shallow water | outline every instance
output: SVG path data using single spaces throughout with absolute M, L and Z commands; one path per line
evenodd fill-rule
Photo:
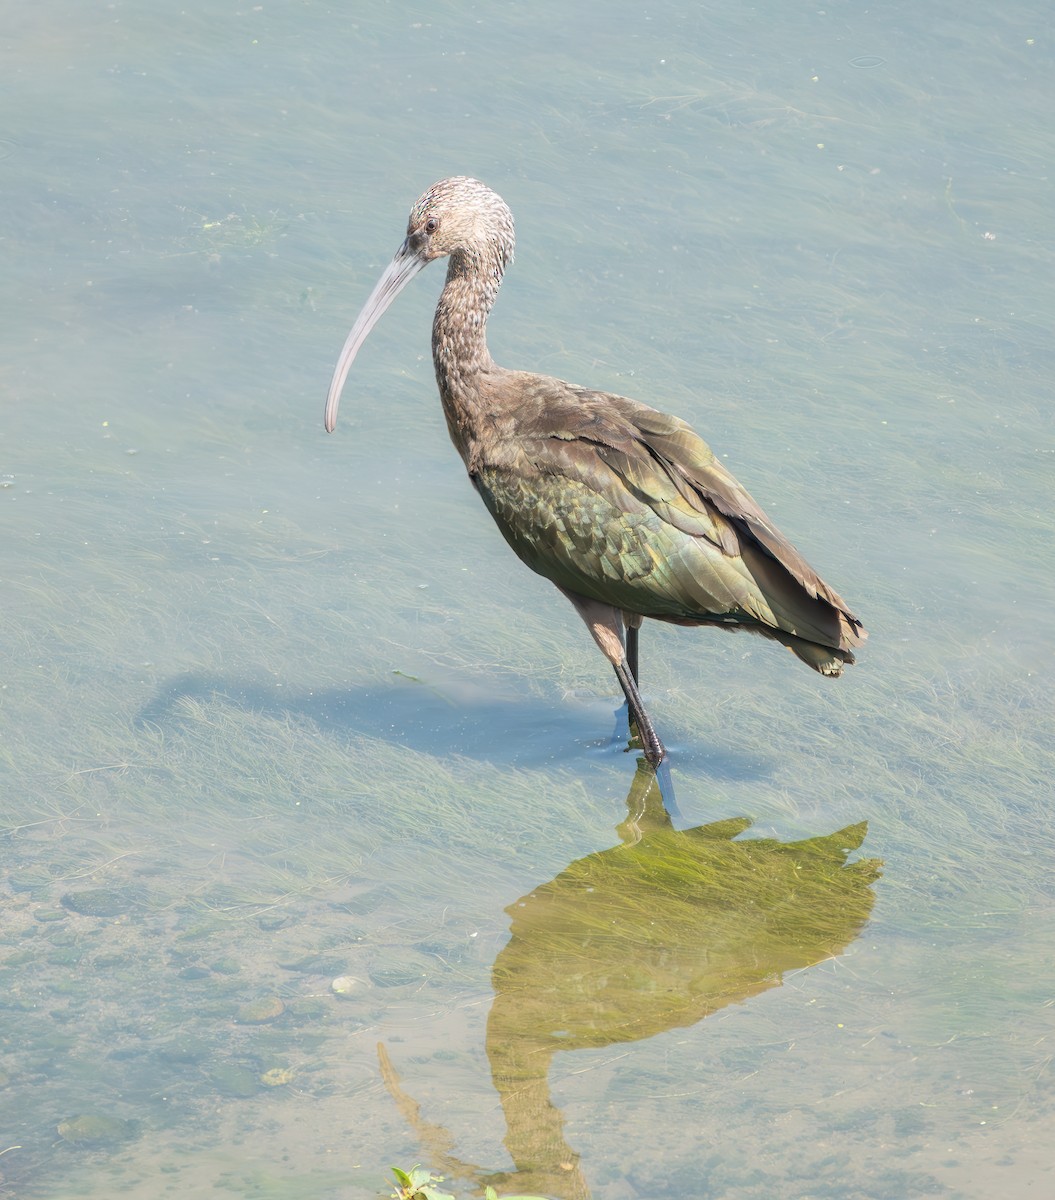
M 691 10 L 682 5 L 554 5 L 519 8 L 402 4 L 359 15 L 322 5 L 137 7 L 54 4 L 10 14 L 3 41 L 4 353 L 0 461 L 2 859 L 0 1168 L 7 1194 L 37 1200 L 126 1196 L 373 1197 L 392 1162 L 444 1168 L 459 1196 L 483 1180 L 570 1197 L 1015 1197 L 1049 1190 L 1055 968 L 1049 786 L 1055 764 L 1052 691 L 1052 46 L 1042 5 Z M 864 620 L 872 634 L 856 667 L 830 686 L 769 644 L 679 629 L 645 629 L 644 690 L 673 755 L 680 844 L 635 787 L 634 758 L 611 746 L 615 682 L 563 598 L 513 561 L 466 482 L 443 427 L 427 347 L 439 267 L 398 300 L 356 363 L 334 438 L 321 432 L 322 397 L 348 324 L 401 237 L 410 203 L 436 177 L 477 174 L 502 192 L 518 218 L 518 254 L 491 324 L 497 360 L 633 395 L 690 419 Z

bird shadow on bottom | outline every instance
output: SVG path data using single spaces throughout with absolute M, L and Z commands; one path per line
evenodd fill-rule
M 436 756 L 455 754 L 484 761 L 521 767 L 570 763 L 584 750 L 606 758 L 633 751 L 625 703 L 616 710 L 603 697 L 573 695 L 561 701 L 536 698 L 490 679 L 471 679 L 443 671 L 427 680 L 394 671 L 390 683 L 372 687 L 297 689 L 280 684 L 194 673 L 183 674 L 162 685 L 137 716 L 137 723 L 167 729 L 182 725 L 181 702 L 212 703 L 218 701 L 261 714 L 304 719 L 339 736 L 364 735 Z M 748 781 L 769 776 L 769 764 L 730 753 L 703 749 L 692 756 L 693 775 Z M 665 797 L 674 802 L 667 762 L 659 774 Z M 610 727 L 615 712 L 614 734 L 607 738 L 603 732 Z

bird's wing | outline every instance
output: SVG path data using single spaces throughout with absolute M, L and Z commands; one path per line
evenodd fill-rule
M 732 523 L 741 543 L 737 547 L 722 546 L 727 553 L 742 553 L 745 539 L 751 539 L 787 571 L 813 597 L 823 600 L 853 619 L 845 602 L 823 580 L 773 523 L 749 493 L 714 455 L 707 444 L 684 421 L 641 406 L 635 406 L 634 423 L 645 446 L 678 485 L 678 493 L 690 510 L 700 506 L 709 511 L 715 510 Z
M 537 445 L 525 444 L 526 458 L 522 465 L 481 465 L 473 478 L 476 487 L 510 546 L 527 565 L 562 588 L 630 612 L 672 620 L 719 619 L 725 614 L 739 614 L 744 619 L 774 624 L 774 616 L 760 605 L 758 591 L 739 556 L 726 556 L 705 537 L 686 534 L 628 491 L 623 481 L 591 447 L 554 439 Z
M 840 597 L 826 585 L 688 424 L 622 397 L 589 391 L 553 381 L 553 391 L 537 392 L 518 411 L 514 431 L 505 445 L 516 460 L 500 455 L 478 475 L 477 486 L 510 544 L 527 564 L 560 586 L 636 612 L 668 619 L 744 620 L 845 649 L 863 640 L 863 631 Z
M 731 523 L 714 507 L 691 495 L 691 487 L 652 456 L 635 431 L 608 411 L 595 421 L 588 411 L 560 421 L 550 407 L 544 422 L 523 413 L 503 445 L 495 445 L 472 473 L 476 487 L 510 545 L 525 563 L 560 587 L 628 611 L 670 620 L 729 620 L 773 626 L 781 624 L 737 549 L 740 543 Z

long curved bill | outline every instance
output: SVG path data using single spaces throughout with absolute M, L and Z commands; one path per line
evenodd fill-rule
M 334 432 L 341 393 L 356 355 L 377 322 L 403 288 L 426 265 L 426 261 L 414 254 L 405 240 L 391 262 L 382 274 L 355 321 L 341 352 L 330 385 L 326 404 L 324 421 L 326 432 Z

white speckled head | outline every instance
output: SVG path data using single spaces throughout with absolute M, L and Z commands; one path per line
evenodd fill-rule
M 502 198 L 484 183 L 471 177 L 457 176 L 434 183 L 417 201 L 408 220 L 407 237 L 416 253 L 425 257 L 426 261 L 463 251 L 498 258 L 503 268 L 512 261 L 515 243 L 513 215 Z
M 433 184 L 417 201 L 408 219 L 407 237 L 369 295 L 347 338 L 332 376 L 325 411 L 325 429 L 334 431 L 341 394 L 356 354 L 381 316 L 411 279 L 429 262 L 445 256 L 452 257 L 452 271 L 466 260 L 478 274 L 490 281 L 492 298 L 506 266 L 512 261 L 515 243 L 513 214 L 498 194 L 477 179 L 458 175 Z

